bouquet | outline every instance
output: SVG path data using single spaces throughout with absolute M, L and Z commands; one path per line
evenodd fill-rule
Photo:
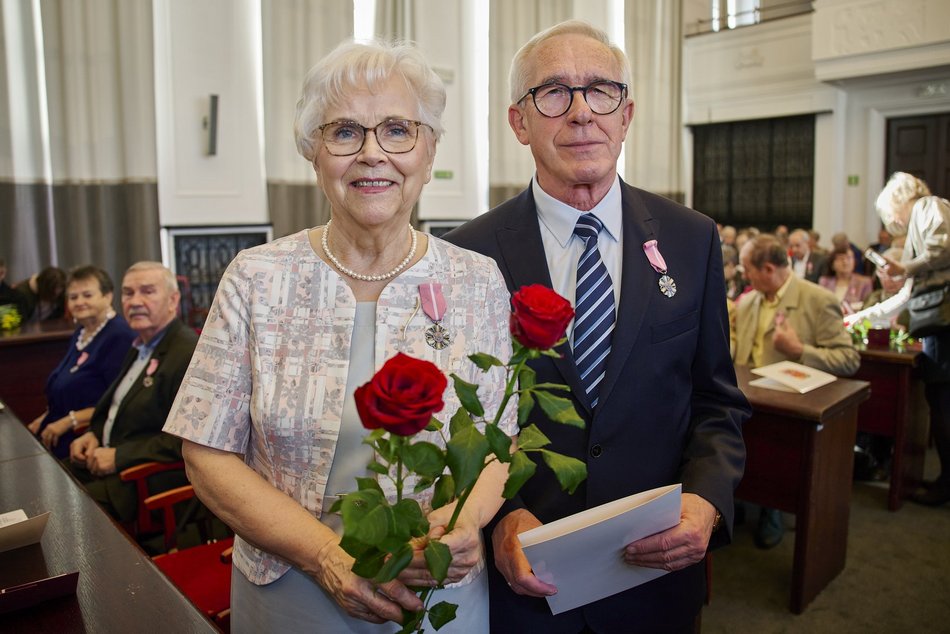
M 357 478 L 358 491 L 343 495 L 330 510 L 342 514 L 344 535 L 339 546 L 354 558 L 353 573 L 381 584 L 395 579 L 412 561 L 414 548 L 422 546 L 428 572 L 441 584 L 445 580 L 451 561 L 450 549 L 436 538 L 427 538 L 430 525 L 418 501 L 403 495 L 408 474 L 417 478 L 413 494 L 432 488 L 431 505 L 433 509 L 458 501 L 444 533 L 451 532 L 484 467 L 495 461 L 509 465 L 503 496 L 510 500 L 533 474 L 537 465 L 526 455 L 537 452 L 556 475 L 561 487 L 572 493 L 587 476 L 584 462 L 544 449 L 551 441 L 527 419 L 535 403 L 555 422 L 583 428 L 584 424 L 569 399 L 551 393 L 570 389 L 561 384 L 536 384 L 535 373 L 526 363 L 543 355 L 558 357 L 552 348 L 564 341 L 564 332 L 574 313 L 570 303 L 546 287 L 535 285 L 521 288 L 514 296 L 510 327 L 513 338 L 513 354 L 507 363 L 482 352 L 468 357 L 484 373 L 495 367 L 504 367 L 506 376 L 503 399 L 496 413 L 486 413 L 478 395 L 479 386 L 450 375 L 461 406 L 446 424 L 433 416 L 444 408 L 442 397 L 449 381 L 433 363 L 400 354 L 387 361 L 368 383 L 355 390 L 356 406 L 364 427 L 372 430 L 362 441 L 375 449 L 376 459 L 368 465 L 371 472 L 393 480 L 396 492 L 395 504 L 388 501 L 376 478 Z M 416 589 L 424 606 L 421 612 L 405 614 L 402 632 L 421 631 L 426 613 L 436 631 L 455 617 L 457 606 L 444 601 L 430 606 L 434 588 Z M 512 397 L 518 395 L 517 417 L 520 430 L 516 451 L 511 451 L 511 438 L 497 426 Z M 446 448 L 412 437 L 424 430 L 440 433 Z
M 15 305 L 11 304 L 7 304 L 5 305 L 0 305 L 0 330 L 13 330 L 19 327 L 21 323 L 21 316 Z

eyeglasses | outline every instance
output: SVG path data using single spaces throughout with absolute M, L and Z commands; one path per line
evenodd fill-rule
M 581 92 L 586 102 L 593 113 L 602 115 L 611 114 L 619 108 L 624 99 L 627 89 L 627 85 L 619 82 L 609 81 L 596 81 L 586 86 L 571 87 L 560 83 L 549 83 L 529 89 L 517 103 L 519 103 L 531 95 L 535 106 L 541 115 L 551 118 L 555 118 L 563 115 L 571 108 L 575 92 Z
M 421 122 L 403 119 L 387 119 L 373 127 L 366 127 L 352 121 L 337 121 L 324 124 L 318 127 L 328 152 L 335 156 L 348 156 L 358 153 L 363 147 L 367 133 L 373 130 L 377 142 L 381 149 L 390 154 L 400 154 L 409 152 L 414 149 L 418 136 L 418 131 L 421 126 L 432 127 Z

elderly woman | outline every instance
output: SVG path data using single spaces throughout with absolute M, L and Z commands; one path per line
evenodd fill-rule
M 925 182 L 909 174 L 898 172 L 893 174 L 878 197 L 876 206 L 889 233 L 895 236 L 907 235 L 901 261 L 886 257 L 887 265 L 878 271 L 878 276 L 906 277 L 907 281 L 901 291 L 885 301 L 846 318 L 847 323 L 866 318 L 877 321 L 897 314 L 905 305 L 913 289 L 934 288 L 950 284 L 950 203 L 945 199 L 932 195 Z M 925 395 L 930 409 L 931 429 L 941 466 L 940 476 L 930 485 L 915 493 L 912 499 L 922 504 L 941 505 L 950 501 L 950 328 L 922 338 L 923 350 L 921 369 L 925 385 Z
M 113 282 L 105 271 L 94 266 L 84 266 L 71 271 L 66 282 L 66 305 L 78 327 L 71 340 L 65 357 L 49 376 L 46 387 L 48 409 L 29 424 L 28 428 L 60 459 L 69 456 L 69 446 L 75 436 L 74 429 L 87 425 L 97 402 L 119 373 L 126 351 L 136 335 L 121 317 L 117 317 L 113 309 Z
M 339 494 L 355 490 L 355 476 L 366 476 L 372 455 L 354 407 L 353 391 L 397 352 L 424 359 L 471 382 L 481 382 L 486 411 L 497 411 L 503 396 L 503 375 L 478 373 L 466 356 L 480 350 L 506 359 L 511 345 L 507 328 L 509 297 L 499 270 L 491 260 L 416 231 L 409 224 L 410 214 L 430 176 L 445 102 L 444 87 L 417 50 L 407 45 L 344 43 L 309 71 L 297 109 L 295 128 L 298 150 L 311 164 L 331 206 L 331 219 L 325 224 L 240 253 L 223 276 L 194 357 L 165 429 L 185 439 L 183 454 L 198 496 L 236 532 L 231 619 L 233 631 L 395 631 L 402 619 L 401 608 L 417 611 L 423 606 L 406 585 L 432 585 L 420 557 L 395 581 L 377 586 L 350 571 L 353 560 L 339 547 L 341 521 L 327 512 Z M 459 604 L 459 618 L 449 626 L 460 632 L 487 632 L 487 584 L 479 531 L 499 508 L 507 469 L 496 462 L 486 467 L 453 532 L 441 538 L 454 554 L 448 580 L 458 586 L 437 592 L 436 598 Z M 444 316 L 421 293 L 431 283 L 440 284 L 445 301 Z M 434 536 L 443 533 L 454 505 L 429 513 Z M 515 413 L 508 410 L 502 427 L 511 435 L 516 431 Z M 450 389 L 443 412 L 450 416 L 460 404 Z M 421 433 L 426 440 L 443 445 L 438 433 Z M 425 510 L 432 492 L 425 490 L 418 496 Z M 379 483 L 394 500 L 388 478 Z M 444 329 L 448 339 L 432 337 L 434 330 Z
M 841 305 L 843 315 L 850 314 L 860 309 L 873 288 L 872 278 L 855 272 L 855 260 L 853 252 L 848 245 L 835 247 L 828 257 L 825 273 L 819 278 L 819 284 L 835 293 Z

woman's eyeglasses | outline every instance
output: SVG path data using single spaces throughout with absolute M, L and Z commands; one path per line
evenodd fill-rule
M 358 153 L 364 145 L 367 133 L 373 130 L 377 143 L 381 149 L 390 154 L 407 153 L 414 149 L 418 136 L 418 131 L 421 126 L 432 127 L 421 122 L 403 119 L 388 119 L 372 127 L 366 127 L 352 121 L 335 121 L 318 126 L 324 144 L 331 155 L 338 156 L 348 156 Z

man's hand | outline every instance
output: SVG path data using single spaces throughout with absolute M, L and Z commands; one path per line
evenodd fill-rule
M 88 454 L 87 461 L 87 467 L 92 474 L 99 476 L 103 476 L 112 474 L 116 472 L 116 463 L 115 458 L 116 452 L 115 448 L 98 447 Z
M 73 441 L 70 446 L 70 459 L 72 463 L 82 466 L 87 467 L 87 462 L 93 450 L 99 447 L 99 442 L 96 436 L 90 430 Z
M 681 500 L 681 520 L 679 524 L 667 530 L 634 542 L 626 546 L 623 554 L 625 563 L 634 565 L 671 571 L 679 570 L 700 562 L 705 555 L 711 535 L 717 511 L 712 504 L 695 494 L 683 493 Z
M 776 318 L 775 327 L 772 339 L 773 347 L 780 352 L 792 360 L 798 360 L 804 352 L 804 347 L 796 332 L 786 319 L 780 319 Z
M 557 588 L 538 579 L 533 573 L 529 563 L 523 552 L 517 535 L 522 532 L 543 525 L 536 517 L 526 510 L 520 509 L 505 516 L 494 529 L 492 536 L 495 564 L 508 583 L 509 587 L 517 594 L 539 598 L 556 594 Z

